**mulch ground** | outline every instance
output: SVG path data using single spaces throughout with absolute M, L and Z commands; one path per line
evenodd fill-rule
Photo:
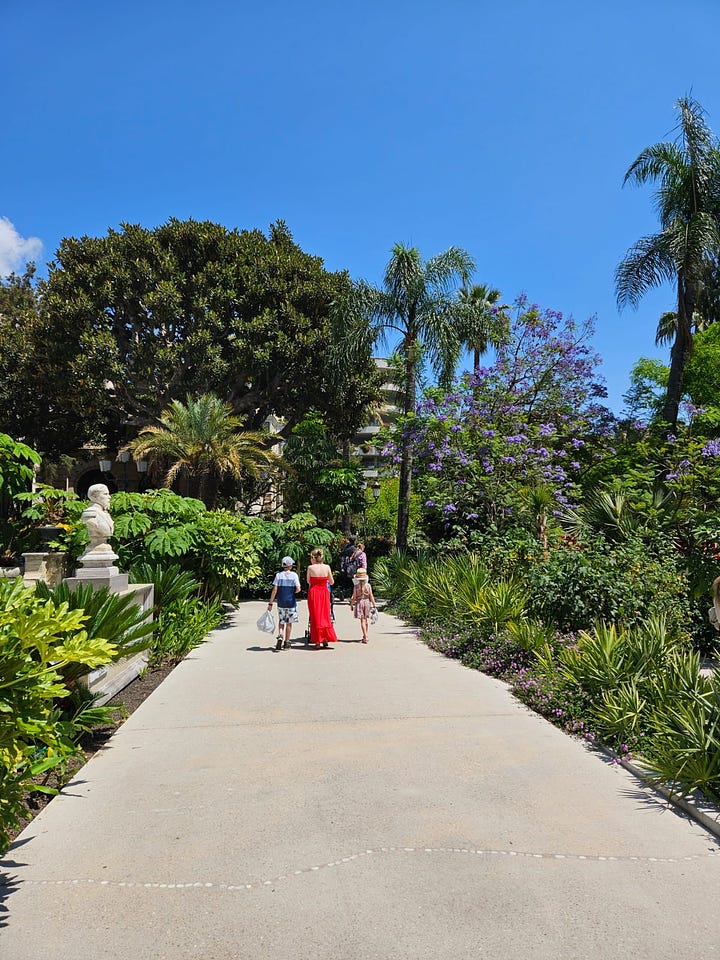
M 72 760 L 64 782 L 68 782 L 81 767 L 100 749 L 106 745 L 116 731 L 124 722 L 164 680 L 175 667 L 176 663 L 168 663 L 148 670 L 143 676 L 136 678 L 106 704 L 116 708 L 113 723 L 95 728 L 81 740 L 82 753 Z M 27 820 L 11 832 L 11 839 L 15 839 L 35 816 L 52 800 L 52 796 L 41 793 L 29 793 L 25 799 Z M 59 786 L 50 779 L 46 781 L 52 786 Z

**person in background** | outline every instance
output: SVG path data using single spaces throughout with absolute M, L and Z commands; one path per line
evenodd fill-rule
M 294 562 L 293 558 L 286 556 L 282 559 L 283 570 L 275 575 L 271 595 L 267 607 L 271 611 L 276 598 L 278 605 L 278 631 L 276 647 L 276 651 L 289 648 L 293 624 L 298 622 L 297 595 L 302 590 L 298 576 L 292 569 Z
M 376 606 L 372 588 L 369 582 L 367 570 L 359 567 L 356 574 L 356 583 L 350 603 L 355 619 L 359 619 L 362 633 L 362 643 L 368 643 L 368 624 L 373 611 Z
M 367 556 L 365 552 L 365 545 L 362 540 L 358 540 L 356 547 L 352 555 L 351 555 L 349 563 L 354 563 L 356 571 L 363 569 L 367 572 L 368 568 Z M 352 581 L 355 585 L 355 580 Z
M 350 535 L 348 538 L 348 542 L 341 553 L 340 562 L 340 572 L 345 575 L 348 576 L 347 566 L 350 559 L 354 553 L 356 548 L 356 536 Z

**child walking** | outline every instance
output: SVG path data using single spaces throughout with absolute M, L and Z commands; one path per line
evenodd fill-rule
M 278 610 L 278 631 L 276 647 L 276 651 L 289 648 L 293 622 L 298 623 L 297 599 L 296 595 L 302 590 L 298 576 L 292 569 L 294 562 L 293 558 L 287 556 L 282 559 L 283 570 L 275 575 L 271 594 L 268 604 L 268 609 L 272 610 L 273 604 L 277 596 Z
M 372 588 L 369 582 L 366 568 L 361 568 L 356 571 L 354 591 L 350 601 L 350 606 L 353 611 L 355 619 L 359 619 L 362 632 L 362 643 L 368 643 L 368 623 L 376 606 Z

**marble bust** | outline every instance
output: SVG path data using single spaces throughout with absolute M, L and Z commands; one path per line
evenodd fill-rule
M 110 494 L 108 488 L 105 484 L 94 484 L 88 489 L 89 506 L 82 512 L 81 519 L 87 528 L 89 537 L 89 545 L 86 552 L 98 553 L 105 552 L 113 552 L 107 541 L 114 531 L 114 523 L 109 512 L 110 500 Z

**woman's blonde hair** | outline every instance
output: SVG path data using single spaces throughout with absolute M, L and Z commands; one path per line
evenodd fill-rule
M 318 548 L 312 551 L 310 556 L 312 561 L 317 562 L 323 562 L 324 558 L 324 553 L 322 549 Z

